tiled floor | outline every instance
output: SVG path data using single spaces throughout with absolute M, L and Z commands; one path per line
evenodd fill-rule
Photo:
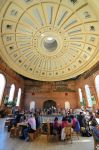
M 34 141 L 30 142 L 26 142 L 17 138 L 11 138 L 9 137 L 9 133 L 7 132 L 7 128 L 4 128 L 4 119 L 0 119 L 0 150 L 67 150 L 65 149 L 70 150 L 94 150 L 93 138 L 91 137 L 86 138 L 84 137 L 80 137 L 79 141 L 78 139 L 77 141 L 77 137 L 75 137 L 74 136 L 72 145 L 69 141 L 68 144 L 66 141 L 64 142 L 59 141 L 59 142 L 52 138 L 50 142 L 47 142 L 47 140 L 46 135 L 42 135 L 39 137 Z

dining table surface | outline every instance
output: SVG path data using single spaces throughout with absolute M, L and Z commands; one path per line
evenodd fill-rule
M 28 126 L 28 122 L 26 121 L 27 122 L 23 122 L 17 123 L 17 126 Z

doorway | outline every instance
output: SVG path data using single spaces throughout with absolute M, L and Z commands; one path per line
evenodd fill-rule
M 48 100 L 44 102 L 43 105 L 43 109 L 48 110 L 50 108 L 56 108 L 56 102 L 53 100 Z

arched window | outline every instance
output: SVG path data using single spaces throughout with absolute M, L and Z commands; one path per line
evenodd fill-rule
M 0 74 L 0 106 L 1 104 L 3 95 L 6 82 L 6 80 L 3 74 Z
M 35 101 L 32 101 L 30 104 L 30 111 L 34 111 L 35 109 Z
M 91 107 L 92 107 L 92 104 L 91 93 L 88 85 L 85 85 L 85 89 L 88 102 L 88 106 Z
M 9 102 L 13 101 L 15 89 L 15 85 L 13 84 L 12 83 L 10 90 L 8 101 Z
M 99 97 L 99 75 L 97 75 L 95 79 L 95 84 L 97 93 L 98 99 Z
M 16 106 L 19 106 L 20 105 L 21 93 L 21 88 L 19 88 L 18 93 L 17 99 Z
M 70 104 L 67 100 L 65 103 L 65 109 L 70 109 Z
M 81 89 L 80 88 L 78 89 L 80 101 L 82 103 L 83 102 L 83 98 Z

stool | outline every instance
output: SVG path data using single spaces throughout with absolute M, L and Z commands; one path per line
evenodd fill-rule
M 14 127 L 13 126 L 10 130 L 10 137 L 16 137 L 16 128 Z
M 35 131 L 34 133 L 29 133 L 29 137 L 32 142 L 36 137 Z
M 18 137 L 20 136 L 20 133 L 21 131 L 19 127 L 16 127 L 15 130 L 15 136 Z
M 77 132 L 73 130 L 73 131 L 72 135 L 77 137 L 78 141 L 79 139 L 80 132 Z

